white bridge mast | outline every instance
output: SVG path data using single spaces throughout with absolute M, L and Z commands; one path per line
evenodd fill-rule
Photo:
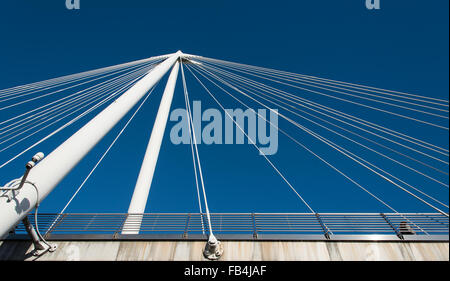
M 122 229 L 122 234 L 138 234 L 139 232 L 142 220 L 142 213 L 144 213 L 151 185 L 157 161 L 165 130 L 174 93 L 177 78 L 178 74 L 179 64 L 177 61 L 173 67 L 167 82 L 161 101 L 148 144 L 135 187 L 128 211 L 129 215 Z
M 127 113 L 164 75 L 177 61 L 183 54 L 179 50 L 178 52 L 167 56 L 167 59 L 157 66 L 99 114 L 58 147 L 32 169 L 30 170 L 26 181 L 21 189 L 13 192 L 12 201 L 6 196 L 0 197 L 0 238 L 6 236 L 11 229 L 19 222 L 39 203 L 54 189 L 57 185 L 77 164 Z

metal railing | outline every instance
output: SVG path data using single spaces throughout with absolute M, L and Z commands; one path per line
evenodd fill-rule
M 413 240 L 437 240 L 448 241 L 449 231 L 449 218 L 439 213 L 331 213 L 312 214 L 308 213 L 222 213 L 211 215 L 212 226 L 215 233 L 220 239 L 247 240 Z M 62 240 L 93 239 L 156 239 L 160 240 L 185 239 L 204 239 L 207 234 L 206 215 L 195 213 L 159 213 L 137 214 L 89 214 L 38 214 L 38 222 L 40 231 L 48 239 Z M 142 220 L 138 235 L 121 235 L 125 220 L 132 221 L 133 217 L 138 221 Z M 19 224 L 9 238 L 13 239 L 23 237 L 26 233 L 23 225 Z M 137 229 L 133 225 L 127 223 L 127 230 Z M 34 224 L 34 217 L 31 213 L 28 218 Z

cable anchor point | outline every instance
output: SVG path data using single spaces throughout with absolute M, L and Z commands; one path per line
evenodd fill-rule
M 48 243 L 41 239 L 40 240 L 40 235 L 35 229 L 29 220 L 26 216 L 22 221 L 24 225 L 26 230 L 32 241 L 34 248 L 32 252 L 33 257 L 34 256 L 40 256 L 47 252 L 53 252 L 57 249 L 57 245 L 51 244 Z
M 204 257 L 210 260 L 219 260 L 223 253 L 223 246 L 221 242 L 217 240 L 217 239 L 214 235 L 210 235 L 203 252 Z
M 39 231 L 37 219 L 37 215 L 39 204 L 39 200 L 38 198 L 35 210 L 35 219 L 36 229 L 32 224 L 27 215 L 22 221 L 26 231 L 30 237 L 32 241 L 34 248 L 32 252 L 32 256 L 40 256 L 47 252 L 53 252 L 56 250 L 57 246 L 53 244 L 49 244 L 42 236 Z M 25 183 L 31 184 L 36 190 L 37 196 L 39 197 L 39 191 L 34 183 L 26 180 L 30 171 L 36 164 L 44 158 L 44 153 L 40 152 L 35 155 L 32 158 L 26 165 L 26 170 L 22 178 L 11 181 L 8 185 L 4 187 L 0 187 L 0 190 L 10 191 L 13 194 L 8 194 L 8 201 L 11 201 L 21 190 Z

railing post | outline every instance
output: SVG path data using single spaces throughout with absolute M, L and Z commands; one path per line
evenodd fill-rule
M 88 224 L 85 226 L 84 230 L 88 230 L 88 229 L 92 223 L 95 218 L 97 218 L 97 214 L 95 214 L 92 216 L 91 217 Z
M 253 230 L 253 238 L 256 239 L 258 238 L 258 235 L 256 226 L 255 213 L 252 213 L 251 215 Z
M 398 237 L 402 240 L 404 240 L 404 237 L 403 236 L 397 229 L 390 221 L 384 213 L 380 213 L 380 214 L 383 218 L 394 231 Z
M 119 228 L 117 229 L 113 235 L 113 239 L 116 239 L 118 235 L 118 233 L 122 231 L 124 225 L 129 215 L 129 213 L 126 213 L 121 223 Z
M 63 213 L 65 214 L 62 214 L 62 218 L 48 230 L 44 236 L 45 239 L 48 239 L 49 236 L 54 229 L 56 229 L 56 228 L 64 219 L 67 215 L 67 213 Z
M 445 226 L 446 226 L 445 223 L 441 222 L 442 221 L 436 220 L 436 219 L 425 214 L 425 217 L 429 218 L 429 219 Z
M 192 214 L 188 213 L 186 221 L 185 230 L 184 228 L 183 238 L 187 238 L 188 234 L 188 230 L 190 221 L 191 215 Z
M 330 239 L 329 232 L 330 232 L 328 228 L 323 222 L 319 214 L 317 213 L 315 213 L 315 215 L 318 221 L 321 226 L 324 233 L 325 238 L 328 240 Z

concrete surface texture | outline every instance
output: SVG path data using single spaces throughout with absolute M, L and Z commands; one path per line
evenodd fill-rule
M 311 242 L 297 241 L 293 242 L 281 241 L 223 241 L 224 253 L 220 260 L 247 261 L 449 261 L 449 243 L 443 242 Z M 0 260 L 77 261 L 92 261 L 96 260 L 109 261 L 198 261 L 205 260 L 202 253 L 205 242 L 201 241 L 53 241 L 58 247 L 54 253 L 47 253 L 37 258 L 31 255 L 33 247 L 29 241 L 0 241 Z

